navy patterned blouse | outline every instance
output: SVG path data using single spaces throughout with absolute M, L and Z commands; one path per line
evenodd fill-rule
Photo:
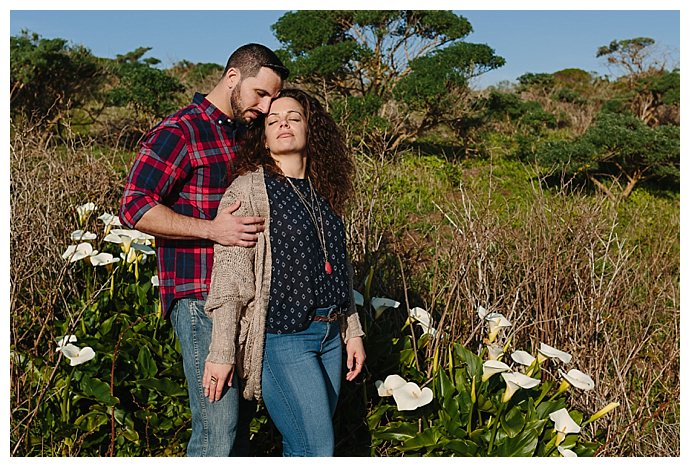
M 272 259 L 271 287 L 265 332 L 277 334 L 298 332 L 308 328 L 314 309 L 334 305 L 345 307 L 349 304 L 348 275 L 346 264 L 345 231 L 343 221 L 320 195 L 316 197 L 322 212 L 327 253 L 333 274 L 326 274 L 324 256 L 313 221 L 306 208 L 287 180 L 281 179 L 266 171 L 265 177 L 270 209 L 270 226 L 269 230 Z M 300 191 L 308 204 L 311 198 L 310 187 L 307 179 L 290 178 L 296 189 Z M 316 209 L 316 221 L 320 222 Z

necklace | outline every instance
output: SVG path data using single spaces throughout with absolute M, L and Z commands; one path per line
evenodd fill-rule
M 332 274 L 333 269 L 328 259 L 328 255 L 326 245 L 322 214 L 318 201 L 316 198 L 315 191 L 311 183 L 311 179 L 307 176 L 310 192 L 310 196 L 309 205 L 304 195 L 298 190 L 290 178 L 286 176 L 285 178 L 307 211 L 313 222 L 325 261 L 324 269 L 327 275 Z M 317 224 L 316 212 L 318 209 L 319 221 Z M 316 210 L 314 207 L 316 204 Z

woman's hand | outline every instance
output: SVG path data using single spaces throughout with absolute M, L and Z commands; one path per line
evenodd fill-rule
M 204 396 L 210 398 L 208 399 L 212 402 L 220 400 L 224 386 L 226 385 L 231 387 L 233 378 L 234 368 L 234 364 L 223 364 L 208 362 L 205 363 L 204 374 L 202 380 L 202 385 L 204 392 Z
M 346 375 L 346 381 L 352 381 L 359 375 L 362 370 L 366 355 L 364 349 L 363 341 L 361 337 L 351 337 L 346 344 L 347 360 L 347 365 L 348 371 Z

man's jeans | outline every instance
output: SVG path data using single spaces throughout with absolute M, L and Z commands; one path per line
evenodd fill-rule
M 334 456 L 334 433 L 332 419 L 337 403 L 342 375 L 342 346 L 338 320 L 331 322 L 313 321 L 305 331 L 288 334 L 266 334 L 262 374 L 262 393 L 264 402 L 271 418 L 283 436 L 283 456 Z M 336 307 L 316 309 L 316 315 L 326 316 Z
M 212 403 L 203 395 L 202 380 L 205 363 L 211 341 L 212 321 L 204 312 L 204 301 L 196 299 L 180 299 L 175 302 L 171 314 L 171 321 L 180 344 L 185 374 L 187 381 L 192 417 L 192 433 L 187 449 L 187 456 L 230 456 L 234 445 L 238 422 L 238 402 L 240 397 L 236 377 L 231 388 L 226 386 L 220 400 Z

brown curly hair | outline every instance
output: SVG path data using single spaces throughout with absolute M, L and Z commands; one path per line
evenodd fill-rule
M 306 173 L 311 180 L 317 192 L 327 200 L 330 206 L 338 215 L 343 216 L 346 204 L 352 194 L 355 166 L 348 146 L 342 133 L 333 119 L 326 111 L 317 99 L 302 90 L 289 88 L 282 90 L 274 100 L 289 97 L 298 101 L 304 110 L 307 124 L 307 162 Z M 242 146 L 235 161 L 235 174 L 240 175 L 257 170 L 261 167 L 280 177 L 284 175 L 265 146 L 264 115 L 255 121 L 248 130 Z

